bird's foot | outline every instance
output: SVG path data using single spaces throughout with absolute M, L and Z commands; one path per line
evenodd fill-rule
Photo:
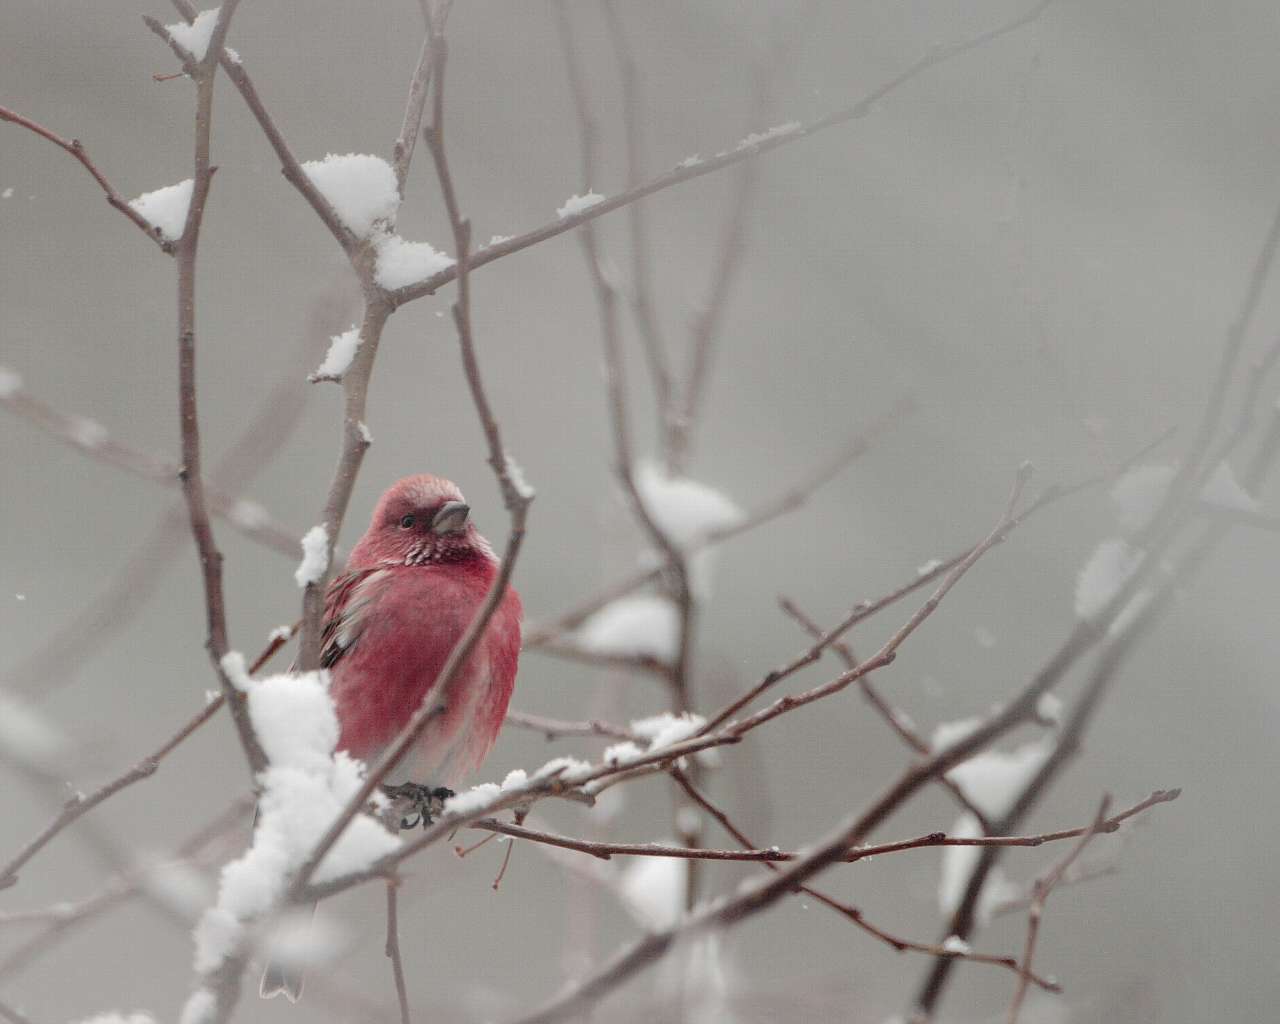
M 399 817 L 399 826 L 402 830 L 415 828 L 420 824 L 424 829 L 433 824 L 436 817 L 442 813 L 445 801 L 456 794 L 446 787 L 435 787 L 414 783 L 404 783 L 399 785 L 385 785 L 381 787 L 383 792 L 392 802 L 392 809 Z

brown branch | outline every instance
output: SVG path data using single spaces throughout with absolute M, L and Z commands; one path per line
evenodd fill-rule
M 755 141 L 744 140 L 731 149 L 720 152 L 713 157 L 684 164 L 641 185 L 608 198 L 578 213 L 557 220 L 476 253 L 470 269 L 475 269 L 574 229 L 592 220 L 671 187 L 720 170 L 829 129 L 867 116 L 878 102 L 925 72 L 1035 22 L 1048 8 L 1054 0 L 1041 0 L 1033 8 L 1000 26 L 959 43 L 933 49 L 905 70 L 853 103 L 815 120 L 785 131 L 767 134 Z M 418 283 L 392 292 L 390 296 L 397 306 L 434 292 L 457 276 L 457 267 L 442 270 Z
M 617 856 L 653 857 L 713 861 L 781 863 L 799 860 L 804 854 L 776 848 L 756 848 L 748 844 L 742 849 L 691 848 L 657 843 L 628 843 L 587 840 L 529 828 L 517 824 L 486 818 L 471 823 L 466 827 L 583 853 L 605 861 Z M 1010 847 L 1031 848 L 1076 837 L 1115 833 L 1125 821 L 1157 805 L 1176 800 L 1182 791 L 1175 789 L 1155 793 L 1121 813 L 1096 820 L 1089 825 L 1026 836 L 951 837 L 939 831 L 911 839 L 881 844 L 859 846 L 846 851 L 838 860 L 847 863 L 906 851 L 944 847 Z M 684 770 L 677 769 L 682 786 L 691 785 Z
M 879 691 L 867 675 L 857 681 L 865 698 L 900 739 L 916 753 L 925 757 L 932 756 L 932 746 L 912 728 L 904 716 L 895 709 Z M 967 812 L 973 815 L 987 835 L 992 831 L 988 817 L 964 792 L 958 784 L 944 774 L 937 780 Z M 782 596 L 778 601 L 783 610 L 815 640 L 821 640 L 825 632 L 792 601 Z M 832 641 L 831 647 L 850 670 L 856 667 L 858 661 L 850 648 L 842 641 Z
M 1007 1024 L 1016 1024 L 1031 978 L 1031 966 L 1034 956 L 1042 914 L 1049 895 L 1067 871 L 1097 834 L 1107 815 L 1111 797 L 1105 795 L 1100 803 L 1093 824 L 1058 864 L 1034 883 L 1032 904 L 1029 911 L 1026 941 L 1019 971 L 1019 980 L 1012 998 L 1007 1017 Z
M 560 720 L 509 709 L 504 725 L 543 733 L 548 741 L 573 736 L 595 736 L 635 741 L 638 737 L 630 731 L 607 722 L 593 720 L 576 722 Z
M 79 139 L 66 140 L 42 125 L 5 107 L 0 106 L 0 120 L 18 125 L 44 138 L 70 154 L 82 164 L 100 186 L 109 204 L 128 218 L 153 242 L 165 253 L 172 255 L 175 250 L 174 243 L 163 238 L 159 229 L 150 224 L 138 211 L 134 209 L 110 183 L 91 159 Z
M 400 880 L 394 876 L 386 878 L 386 938 L 383 952 L 391 961 L 393 980 L 399 1007 L 401 1024 L 410 1024 L 411 1018 L 404 972 L 399 943 L 398 924 L 398 903 L 397 894 Z
M 432 72 L 431 64 L 433 49 L 429 29 L 424 35 L 417 64 L 410 83 L 402 125 L 393 147 L 392 163 L 400 196 L 404 197 L 407 178 L 415 150 L 417 138 L 421 129 Z

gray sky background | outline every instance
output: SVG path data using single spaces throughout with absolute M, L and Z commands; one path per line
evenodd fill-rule
M 698 645 L 699 687 L 709 707 L 801 648 L 802 638 L 774 602 L 784 592 L 824 622 L 981 536 L 996 519 L 1018 463 L 1032 460 L 1038 485 L 1070 481 L 1116 463 L 1172 427 L 1186 441 L 1277 200 L 1280 23 L 1269 3 L 1059 3 L 1031 26 L 922 76 L 863 119 L 762 158 L 747 253 L 727 314 L 692 471 L 748 507 L 772 497 L 907 392 L 920 408 L 797 514 L 725 546 Z M 1262 1020 L 1277 1005 L 1274 777 L 1277 723 L 1274 535 L 1237 532 L 1133 659 L 1075 765 L 1029 823 L 1034 830 L 1080 823 L 1106 790 L 1122 805 L 1176 784 L 1186 793 L 1127 836 L 1116 875 L 1054 895 L 1036 964 L 1064 982 L 1065 999 L 1033 1008 L 1043 1022 Z M 44 401 L 97 420 L 128 445 L 177 454 L 172 265 L 106 205 L 81 167 L 43 141 L 7 125 L 1 135 L 0 356 Z M 300 536 L 316 517 L 333 464 L 340 413 L 338 390 L 305 383 L 323 337 L 302 358 L 309 309 L 345 286 L 340 252 L 286 181 L 237 94 L 220 81 L 214 116 L 214 184 L 200 256 L 200 397 L 210 463 L 282 378 L 306 393 L 300 428 L 247 491 Z M 539 490 L 517 583 L 531 619 L 552 616 L 633 564 L 640 542 L 613 492 L 596 312 L 576 238 L 565 236 L 476 272 L 474 324 L 490 395 L 514 452 Z M 452 16 L 448 111 L 454 172 L 477 239 L 536 227 L 585 184 L 610 195 L 626 185 L 618 80 L 597 4 L 570 0 L 603 133 L 601 180 L 579 181 L 577 135 L 550 4 L 459 0 Z M 503 1019 L 548 997 L 636 931 L 609 899 L 574 895 L 580 884 L 536 850 L 522 845 L 498 894 L 489 889 L 502 849 L 492 846 L 460 861 L 443 847 L 412 864 L 403 913 L 412 1002 L 423 1020 Z M 150 78 L 175 67 L 138 15 L 170 16 L 164 5 L 11 0 L 0 11 L 0 102 L 80 140 L 127 197 L 189 177 L 191 87 Z M 982 712 L 1020 686 L 1072 628 L 1074 575 L 1096 543 L 1117 530 L 1105 496 L 1093 491 L 1045 511 L 977 566 L 880 681 L 922 727 Z M 7 674 L 105 586 L 177 496 L 91 461 L 5 413 L 0 420 L 0 674 Z M 230 35 L 296 155 L 390 151 L 421 39 L 416 3 L 243 3 Z M 41 703 L 82 745 L 70 779 L 83 788 L 117 771 L 191 715 L 211 685 L 195 559 L 184 549 L 137 620 Z M 506 527 L 458 360 L 445 291 L 398 312 L 383 340 L 370 398 L 373 436 L 343 541 L 357 537 L 380 490 L 406 472 L 435 471 L 459 482 L 495 543 Z M 791 4 L 619 4 L 644 72 L 648 164 L 653 171 L 733 145 L 747 127 L 752 70 Z M 761 841 L 796 847 L 869 800 L 906 761 L 898 743 L 854 695 L 785 718 L 727 754 L 714 790 Z M 928 962 L 881 947 L 833 915 L 791 899 L 729 940 L 736 1020 L 878 1021 L 903 1008 Z M 932 2 L 804 5 L 803 44 L 765 125 L 818 116 L 863 95 L 927 51 L 1003 22 L 1025 4 Z M 172 1021 L 192 981 L 188 934 L 136 903 L 102 918 L 0 988 L 41 1024 L 136 1007 Z M 138 850 L 165 851 L 244 788 L 243 766 L 228 722 L 219 719 L 96 819 Z M 669 343 L 682 345 L 710 277 L 733 172 L 668 191 L 648 202 L 661 316 Z M 823 880 L 886 927 L 918 939 L 936 939 L 938 853 L 925 850 L 840 869 Z M 513 706 L 550 715 L 632 717 L 662 708 L 658 685 L 526 654 Z M 296 616 L 293 564 L 222 528 L 233 645 L 256 650 L 269 628 Z M 369 887 L 328 909 L 358 944 L 330 981 L 393 1012 L 382 945 L 382 892 Z M 61 836 L 2 898 L 5 910 L 88 896 L 107 876 L 75 832 Z M 958 971 L 940 1020 L 985 1022 L 1007 1005 L 1012 976 L 976 965 Z M 419 153 L 399 230 L 452 251 L 426 154 Z M 669 832 L 669 794 L 658 781 L 629 786 L 612 834 L 639 841 Z M 0 791 L 0 858 L 47 821 L 50 808 L 8 775 Z M 673 1012 L 662 971 L 650 971 L 607 1005 L 598 1019 L 651 1020 Z M 597 747 L 504 734 L 483 776 Z M 363 1019 L 334 997 L 292 1008 L 246 996 L 238 1020 Z M 885 840 L 951 826 L 954 805 L 930 792 L 884 830 Z M 1253 354 L 1274 336 L 1280 288 L 1270 282 L 1248 341 Z M 652 415 L 629 323 L 635 423 L 647 448 Z M 1019 950 L 1025 921 L 1015 915 L 980 935 L 982 950 Z M 1012 877 L 1029 880 L 1058 854 L 1030 849 L 1004 860 Z M 558 830 L 586 832 L 588 812 L 561 805 L 540 810 Z M 626 268 L 625 217 L 603 221 L 602 244 Z M 866 653 L 906 616 L 899 609 L 853 637 Z M 750 869 L 707 867 L 712 890 L 729 891 Z M 835 671 L 831 660 L 800 677 L 811 686 Z M 5 925 L 0 952 L 24 934 Z

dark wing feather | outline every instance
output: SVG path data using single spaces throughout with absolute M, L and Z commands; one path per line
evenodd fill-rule
M 321 665 L 325 668 L 332 668 L 355 646 L 363 629 L 365 614 L 371 599 L 374 586 L 389 570 L 382 568 L 346 572 L 334 578 L 328 587 L 321 637 Z

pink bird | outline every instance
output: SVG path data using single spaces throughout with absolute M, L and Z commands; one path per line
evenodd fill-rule
M 443 795 L 430 787 L 452 787 L 480 766 L 493 746 L 505 718 L 516 675 L 521 641 L 521 601 L 515 589 L 509 587 L 481 639 L 443 692 L 437 692 L 437 680 L 451 650 L 477 614 L 500 568 L 492 548 L 470 521 L 470 510 L 455 483 L 426 474 L 403 478 L 385 492 L 375 508 L 370 525 L 349 556 L 345 571 L 332 580 L 327 593 L 322 638 L 322 665 L 331 672 L 331 690 L 340 726 L 339 748 L 368 763 L 375 762 L 425 701 L 442 704 L 445 710 L 431 722 L 415 747 L 397 764 L 387 783 L 417 783 L 424 795 Z M 297 970 L 272 962 L 265 970 L 259 993 L 266 999 L 283 992 L 292 1002 L 301 994 L 302 976 Z

